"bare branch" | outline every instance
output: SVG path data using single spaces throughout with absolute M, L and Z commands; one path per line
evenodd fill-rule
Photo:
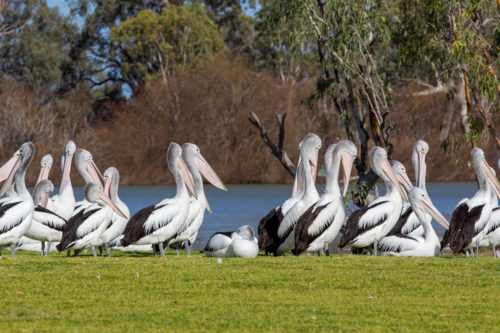
M 261 138 L 264 143 L 270 148 L 274 156 L 278 158 L 283 166 L 287 171 L 293 180 L 295 178 L 296 170 L 295 166 L 290 160 L 287 155 L 287 153 L 283 149 L 284 140 L 285 136 L 285 129 L 284 122 L 286 117 L 286 113 L 282 116 L 278 114 L 277 116 L 279 125 L 279 142 L 277 147 L 268 137 L 267 133 L 264 127 L 257 116 L 253 111 L 250 111 L 250 115 L 249 120 L 253 125 L 259 129 Z

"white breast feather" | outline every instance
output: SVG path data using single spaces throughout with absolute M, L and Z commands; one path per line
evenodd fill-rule
M 185 230 L 189 228 L 189 227 L 199 214 L 200 213 L 200 209 L 205 209 L 205 207 L 202 207 L 199 201 L 195 199 L 195 200 L 190 202 L 189 208 L 188 215 L 183 225 L 179 230 L 177 234 L 178 235 L 182 234 Z

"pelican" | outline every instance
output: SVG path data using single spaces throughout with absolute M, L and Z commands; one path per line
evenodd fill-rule
M 490 204 L 492 209 L 490 220 L 486 234 L 480 244 L 481 247 L 491 247 L 493 257 L 497 256 L 496 255 L 495 247 L 500 243 L 500 207 L 498 207 L 498 199 L 496 193 L 494 189 L 494 185 L 490 180 L 490 192 L 491 200 Z M 492 173 L 496 176 L 496 173 L 493 168 L 490 168 Z M 500 167 L 500 158 L 499 160 L 499 169 Z
M 59 252 L 67 250 L 69 255 L 69 250 L 75 250 L 75 256 L 82 249 L 91 246 L 94 257 L 97 257 L 95 250 L 94 244 L 103 233 L 108 225 L 114 212 L 123 218 L 127 218 L 104 192 L 101 184 L 91 182 L 86 185 L 84 189 L 84 196 L 87 201 L 93 205 L 81 210 L 69 220 L 63 232 L 61 241 L 57 248 Z
M 269 252 L 271 252 L 278 256 L 295 249 L 295 227 L 298 220 L 303 213 L 319 200 L 319 196 L 314 183 L 314 179 L 311 173 L 311 168 L 310 161 L 313 161 L 314 166 L 317 166 L 318 153 L 321 146 L 321 140 L 317 135 L 310 133 L 303 140 L 300 153 L 301 161 L 299 168 L 303 174 L 304 178 L 304 195 L 288 211 L 281 222 L 278 229 L 276 240 L 269 248 Z
M 425 237 L 399 234 L 385 237 L 380 240 L 378 244 L 378 249 L 383 255 L 409 257 L 437 257 L 441 249 L 440 241 L 431 224 L 426 214 L 430 214 L 436 221 L 446 229 L 448 229 L 448 222 L 431 202 L 424 190 L 414 186 L 409 193 L 409 200 L 414 213 L 419 219 L 424 230 Z
M 343 199 L 347 192 L 353 162 L 357 154 L 357 148 L 351 141 L 342 141 L 337 144 L 329 147 L 325 154 L 326 185 L 324 193 L 317 202 L 313 205 L 299 218 L 295 231 L 295 255 L 299 255 L 303 252 L 315 252 L 321 250 L 335 238 L 343 225 L 345 214 Z M 341 164 L 343 165 L 344 173 L 344 185 L 343 194 L 341 194 L 338 182 L 339 173 Z
M 178 231 L 184 223 L 188 215 L 190 203 L 189 202 L 189 195 L 185 183 L 189 185 L 191 191 L 196 197 L 196 193 L 190 179 L 182 158 L 182 148 L 177 144 L 172 142 L 169 147 L 167 154 L 167 163 L 170 170 L 174 176 L 177 188 L 176 196 L 171 199 L 166 199 L 154 205 L 144 208 L 135 214 L 128 222 L 121 240 L 121 245 L 125 247 L 132 244 L 138 245 L 151 244 L 159 244 L 161 255 L 164 258 L 164 249 L 163 242 L 170 239 L 176 235 Z
M 0 195 L 1 196 L 7 191 L 12 184 L 12 179 L 16 183 L 17 195 L 8 199 L 0 204 L 0 246 L 10 245 L 11 251 L 11 258 L 15 260 L 15 244 L 20 237 L 24 235 L 31 226 L 34 208 L 33 201 L 29 192 L 26 187 L 25 180 L 26 171 L 33 158 L 35 148 L 32 142 L 27 142 L 22 145 L 20 151 L 20 155 L 14 163 L 7 162 L 10 173 Z M 8 171 L 2 168 L 2 171 Z M 0 258 L 2 257 L 0 252 Z
M 286 214 L 293 205 L 301 199 L 304 193 L 304 179 L 302 170 L 300 168 L 301 161 L 300 156 L 300 151 L 303 141 L 300 142 L 298 147 L 299 159 L 297 166 L 293 189 L 292 197 L 288 199 L 280 206 L 273 209 L 259 222 L 258 231 L 259 236 L 258 241 L 259 249 L 265 251 L 266 255 L 270 252 L 274 252 L 271 247 L 271 245 L 278 241 L 277 233 L 280 224 Z M 317 161 L 308 160 L 311 166 L 311 174 L 314 180 L 316 179 L 316 165 Z
M 93 159 L 91 154 L 86 150 L 80 148 L 76 150 L 75 157 L 75 165 L 79 173 L 84 180 L 86 184 L 93 182 L 97 183 L 102 185 L 100 178 L 103 178 Z M 73 212 L 71 216 L 74 216 L 82 210 L 92 205 L 92 203 L 88 201 L 84 198 L 83 200 L 75 203 L 75 207 Z M 69 180 L 69 173 L 68 178 Z
M 208 257 L 232 257 L 255 258 L 258 254 L 259 249 L 254 234 L 253 230 L 250 226 L 246 225 L 239 228 L 238 232 L 218 232 L 211 236 L 211 237 L 207 243 L 203 252 Z
M 35 207 L 31 226 L 24 235 L 25 236 L 31 239 L 41 241 L 42 250 L 40 255 L 44 255 L 43 251 L 45 246 L 44 242 L 48 242 L 45 255 L 48 255 L 52 242 L 60 242 L 62 237 L 62 232 L 66 225 L 67 221 L 63 218 L 52 211 L 46 208 L 49 198 L 49 194 L 53 192 L 54 186 L 50 180 L 44 179 L 39 182 L 36 186 L 33 193 L 33 199 Z
M 387 153 L 382 147 L 374 147 L 370 153 L 371 166 L 373 171 L 385 182 L 387 190 L 387 194 L 377 199 L 370 204 L 352 213 L 347 222 L 345 231 L 340 241 L 339 247 L 342 248 L 348 245 L 361 248 L 369 247 L 374 243 L 375 257 L 377 254 L 377 243 L 381 239 L 394 227 L 400 215 L 402 207 L 402 198 L 407 198 L 387 159 Z
M 479 254 L 479 246 L 487 231 L 492 211 L 491 204 L 491 186 L 500 199 L 500 185 L 491 170 L 485 159 L 484 152 L 478 148 L 474 148 L 471 153 L 473 167 L 477 177 L 480 187 L 476 194 L 470 199 L 464 199 L 459 202 L 452 215 L 449 230 L 444 234 L 441 246 L 442 247 L 449 243 L 453 252 L 457 252 L 476 247 L 476 259 Z
M 18 162 L 21 155 L 21 148 L 14 153 L 12 158 L 3 165 L 0 169 L 0 181 L 3 181 L 7 179 L 7 181 L 4 186 L 7 190 L 4 198 L 0 199 L 0 204 L 8 200 L 13 197 L 17 196 L 15 189 L 15 185 L 12 178 L 9 183 L 9 175 L 12 171 L 15 166 L 16 162 Z
M 61 184 L 59 189 L 59 193 L 51 198 L 52 203 L 54 208 L 51 209 L 51 206 L 46 207 L 54 212 L 68 221 L 72 215 L 75 209 L 75 197 L 70 178 L 71 164 L 74 155 L 76 150 L 76 146 L 74 142 L 70 140 L 65 147 L 61 162 L 62 177 Z
M 190 143 L 185 143 L 182 147 L 182 158 L 194 181 L 194 186 L 197 196 L 197 200 L 194 196 L 190 196 L 189 212 L 184 225 L 178 232 L 174 239 L 170 240 L 169 245 L 177 243 L 177 252 L 179 255 L 179 247 L 182 242 L 187 241 L 185 248 L 187 255 L 190 255 L 190 238 L 197 233 L 203 221 L 205 208 L 211 212 L 210 207 L 204 193 L 202 175 L 211 183 L 216 187 L 223 190 L 228 191 L 217 175 L 200 153 L 200 149 L 195 145 Z
M 123 214 L 130 217 L 130 211 L 126 204 L 121 201 L 118 195 L 119 177 L 119 171 L 114 167 L 109 167 L 104 173 L 104 191 L 108 197 L 112 200 Z M 128 222 L 128 218 L 122 217 L 115 213 L 114 212 L 110 222 L 107 228 L 97 241 L 94 246 L 99 247 L 102 255 L 102 247 L 104 244 L 108 258 L 110 255 L 109 245 L 108 243 L 122 234 Z

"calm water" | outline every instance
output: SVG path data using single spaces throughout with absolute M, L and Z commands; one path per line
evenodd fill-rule
M 258 221 L 272 209 L 282 203 L 291 196 L 292 185 L 229 185 L 227 192 L 214 188 L 210 185 L 206 185 L 205 192 L 213 213 L 206 211 L 204 221 L 199 231 L 198 237 L 192 248 L 199 250 L 203 249 L 210 236 L 217 231 L 236 231 L 241 225 L 250 225 L 257 232 Z M 449 220 L 454 209 L 459 201 L 464 198 L 473 196 L 477 190 L 477 182 L 454 182 L 452 183 L 427 183 L 427 190 L 434 204 L 443 215 Z M 130 186 L 119 188 L 120 199 L 127 204 L 132 215 L 142 208 L 158 202 L 166 198 L 172 198 L 175 194 L 175 186 Z M 74 188 L 77 201 L 83 199 L 83 188 Z M 438 235 L 444 234 L 444 230 L 437 222 L 432 223 Z M 377 186 L 381 195 L 385 195 L 385 187 L 382 183 Z M 330 248 L 336 252 L 337 247 L 335 241 Z M 318 185 L 319 194 L 323 192 L 323 186 Z

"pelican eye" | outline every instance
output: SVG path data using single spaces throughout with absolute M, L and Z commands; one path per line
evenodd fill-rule
M 47 163 L 45 161 L 44 166 L 47 166 Z
M 422 194 L 422 198 L 426 197 L 424 196 L 426 195 Z
M 92 159 L 92 157 L 93 156 L 89 155 L 89 159 Z
M 420 151 L 425 152 L 425 149 L 423 148 L 420 149 L 422 150 Z

